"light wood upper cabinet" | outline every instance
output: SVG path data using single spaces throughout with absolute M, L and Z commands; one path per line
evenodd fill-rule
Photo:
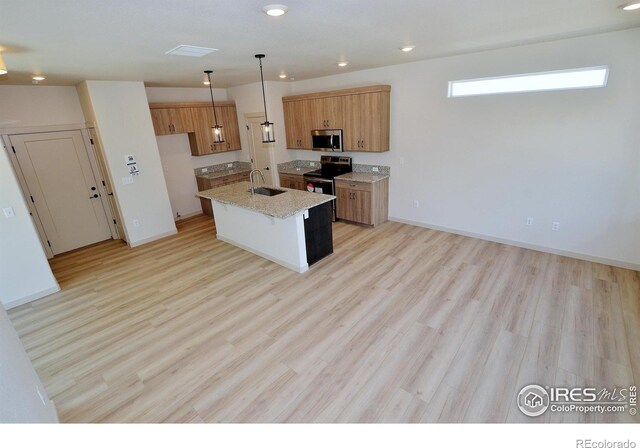
M 340 97 L 328 97 L 308 100 L 311 102 L 311 130 L 326 129 L 343 129 L 343 119 L 342 102 L 340 101 Z
M 311 127 L 311 102 L 305 101 L 290 101 L 288 102 L 283 102 L 287 148 L 298 149 L 311 149 Z
M 343 129 L 344 150 L 352 152 L 381 152 L 389 150 L 390 98 L 390 86 L 385 85 L 367 87 L 284 97 L 283 104 L 288 148 L 313 149 L 310 135 L 312 130 L 321 129 Z
M 156 135 L 162 135 L 177 134 L 193 132 L 193 122 L 189 113 L 183 109 L 163 108 L 152 108 L 151 113 L 152 121 Z
M 214 144 L 210 129 L 214 124 L 213 113 L 210 103 L 206 102 L 198 103 L 158 103 L 150 105 L 151 115 L 156 136 L 162 135 L 188 133 L 192 156 L 208 155 L 215 153 L 239 150 L 241 149 L 239 128 L 235 104 L 231 102 L 216 102 L 216 109 L 218 124 L 223 125 L 224 131 L 225 143 Z

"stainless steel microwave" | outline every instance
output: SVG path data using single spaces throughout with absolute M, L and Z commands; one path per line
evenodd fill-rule
M 325 130 L 315 130 L 311 131 L 312 143 L 312 147 L 314 151 L 343 152 L 343 129 L 327 129 Z

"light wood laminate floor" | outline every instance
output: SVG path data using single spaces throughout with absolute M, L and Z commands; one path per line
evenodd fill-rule
M 640 273 L 392 222 L 370 229 L 337 222 L 334 227 L 335 253 L 304 274 L 298 274 L 216 239 L 211 219 L 200 216 L 179 223 L 179 234 L 135 249 L 113 240 L 57 257 L 51 263 L 63 291 L 10 311 L 10 316 L 63 421 L 68 422 L 427 422 L 634 421 L 630 415 L 547 414 L 535 419 L 523 416 L 516 407 L 516 393 L 526 384 L 613 387 L 640 384 Z

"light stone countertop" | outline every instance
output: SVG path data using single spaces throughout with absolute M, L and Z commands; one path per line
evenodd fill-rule
M 257 194 L 253 198 L 250 190 L 250 182 L 239 182 L 233 184 L 199 192 L 197 195 L 202 198 L 215 200 L 222 203 L 236 206 L 250 210 L 270 216 L 284 219 L 306 210 L 335 199 L 335 196 L 290 189 L 281 187 L 270 187 L 280 190 L 285 190 L 285 193 L 274 196 L 265 196 Z
M 244 173 L 248 173 L 252 170 L 248 169 L 243 169 L 231 168 L 231 169 L 216 171 L 200 174 L 195 177 L 199 177 L 209 179 L 214 179 L 223 177 L 229 175 Z
M 385 174 L 376 174 L 356 172 L 351 172 L 336 177 L 333 179 L 348 181 L 366 183 L 374 183 L 389 177 L 389 175 Z
M 289 168 L 281 169 L 279 170 L 279 174 L 299 175 L 303 175 L 309 172 L 314 171 L 318 169 L 318 167 L 296 167 L 294 168 Z

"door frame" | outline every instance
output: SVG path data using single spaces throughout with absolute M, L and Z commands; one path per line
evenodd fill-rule
M 77 131 L 81 133 L 82 138 L 90 163 L 92 173 L 100 189 L 101 195 L 101 201 L 108 223 L 112 239 L 120 239 L 116 228 L 113 223 L 114 217 L 111 208 L 108 204 L 105 188 L 102 183 L 105 178 L 99 168 L 93 148 L 91 144 L 88 129 L 85 127 L 69 126 L 71 127 L 58 127 L 54 130 L 50 130 L 51 127 L 35 128 L 29 128 L 22 131 L 8 133 L 1 136 L 13 168 L 19 183 L 21 192 L 23 199 L 29 210 L 31 217 L 39 236 L 41 244 L 49 260 L 54 257 L 53 251 L 47 243 L 46 233 L 42 224 L 41 219 L 32 201 L 26 199 L 30 196 L 29 191 L 24 174 L 17 158 L 17 155 L 11 141 L 11 136 L 46 133 Z
M 256 169 L 255 158 L 255 151 L 256 149 L 253 141 L 253 137 L 250 130 L 250 123 L 255 121 L 257 119 L 264 122 L 265 118 L 264 113 L 257 112 L 255 113 L 245 113 L 244 115 L 245 127 L 248 144 L 248 151 L 252 166 L 252 168 Z M 279 181 L 276 176 L 277 172 L 275 161 L 275 143 L 269 143 L 268 145 L 269 159 L 269 168 L 271 180 L 271 185 L 279 185 Z

